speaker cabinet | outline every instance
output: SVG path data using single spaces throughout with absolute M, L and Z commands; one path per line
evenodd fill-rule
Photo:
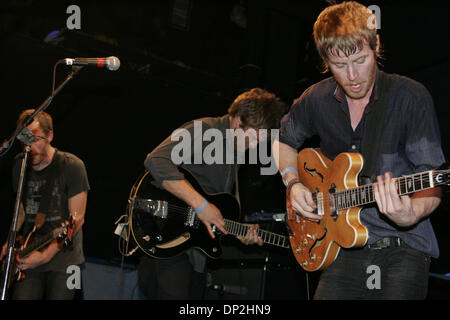
M 208 274 L 205 300 L 307 300 L 313 291 L 310 287 L 311 280 L 308 274 L 295 262 L 290 249 L 278 248 L 250 246 L 244 246 L 238 240 L 222 244 L 223 254 L 220 259 L 208 261 Z

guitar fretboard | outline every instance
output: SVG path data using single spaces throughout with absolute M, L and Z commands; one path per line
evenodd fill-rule
M 43 247 L 50 243 L 54 239 L 53 234 L 54 233 L 51 233 L 40 239 L 33 241 L 32 244 L 26 247 L 19 252 L 19 257 L 23 258 L 30 254 L 30 253 Z
M 375 202 L 374 189 L 374 184 L 369 184 L 350 189 L 336 192 L 331 196 L 333 197 L 336 210 L 346 209 L 351 207 L 360 206 Z M 435 182 L 438 174 L 443 174 L 433 171 L 428 171 L 411 175 L 395 178 L 396 187 L 399 195 L 405 195 L 426 189 L 433 188 L 436 184 Z
M 289 241 L 287 237 L 282 235 L 267 231 L 266 230 L 258 229 L 258 236 L 262 237 L 263 242 L 273 245 L 285 248 L 289 248 Z M 247 225 L 237 222 L 231 220 L 225 219 L 225 228 L 227 232 L 235 236 L 245 236 L 249 228 Z

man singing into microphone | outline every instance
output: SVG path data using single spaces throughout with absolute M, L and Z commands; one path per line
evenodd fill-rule
M 52 118 L 47 112 L 40 112 L 27 127 L 34 135 L 36 140 L 31 144 L 30 162 L 25 176 L 22 201 L 19 212 L 18 229 L 25 237 L 35 226 L 37 230 L 31 244 L 43 236 L 60 227 L 62 222 L 66 220 L 72 215 L 75 219 L 71 245 L 67 248 L 62 250 L 55 239 L 44 249 L 35 251 L 26 257 L 17 260 L 17 268 L 25 273 L 25 279 L 21 281 L 15 281 L 12 292 L 12 300 L 73 300 L 76 291 L 67 287 L 67 268 L 71 265 L 81 265 L 84 261 L 82 242 L 82 231 L 89 187 L 86 170 L 83 162 L 73 154 L 60 151 L 51 145 L 54 137 Z M 13 189 L 17 190 L 23 153 L 16 158 L 13 170 Z M 23 112 L 19 117 L 17 125 L 22 126 L 36 110 L 30 109 Z M 6 244 L 2 249 L 1 259 L 5 255 Z

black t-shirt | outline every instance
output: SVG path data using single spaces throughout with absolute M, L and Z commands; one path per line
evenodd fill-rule
M 36 235 L 37 237 L 42 236 L 61 226 L 61 222 L 68 219 L 70 215 L 68 204 L 69 198 L 89 189 L 89 185 L 86 170 L 83 162 L 73 154 L 56 150 L 55 154 L 50 165 L 40 171 L 33 170 L 31 166 L 27 166 L 23 189 L 22 202 L 24 206 L 25 214 L 25 220 L 21 230 L 24 235 L 28 234 L 34 226 L 37 213 L 45 214 L 45 222 Z M 71 249 L 59 251 L 52 260 L 48 263 L 36 268 L 37 271 L 56 270 L 65 270 L 68 265 L 84 263 L 84 259 L 81 229 L 73 238 Z M 17 190 L 21 164 L 23 156 L 19 155 L 16 160 L 13 170 L 13 184 L 14 190 Z

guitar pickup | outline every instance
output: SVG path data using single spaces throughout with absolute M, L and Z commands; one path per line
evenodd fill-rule
M 193 208 L 191 207 L 189 207 L 186 221 L 185 221 L 184 225 L 188 227 L 193 227 L 195 223 L 196 218 L 196 214 Z
M 146 212 L 151 214 L 157 217 L 164 218 L 162 219 L 167 218 L 168 212 L 168 202 L 166 201 L 158 200 L 146 199 L 134 198 L 132 201 L 132 205 L 134 209 L 139 209 Z

